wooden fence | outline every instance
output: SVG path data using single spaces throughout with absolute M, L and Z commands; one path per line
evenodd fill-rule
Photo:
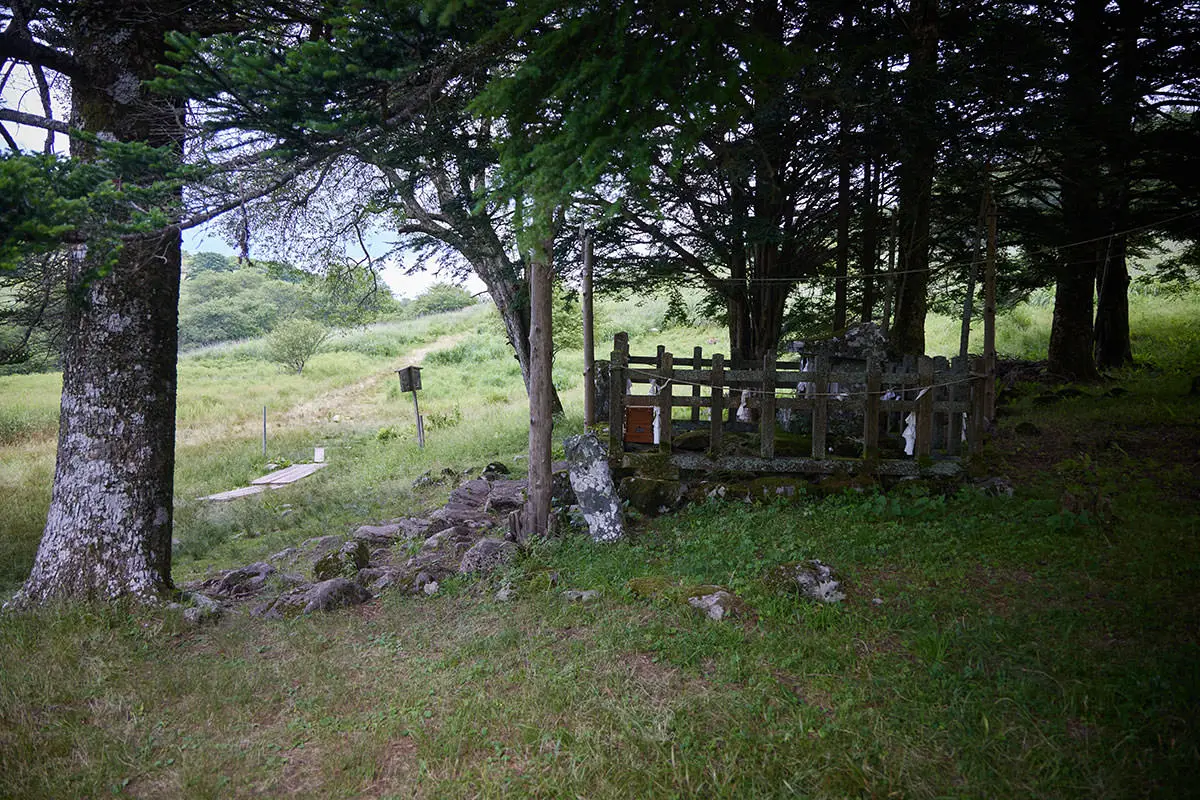
M 981 450 L 984 391 L 984 359 L 911 358 L 897 364 L 873 362 L 837 363 L 822 354 L 798 362 L 779 362 L 769 353 L 760 364 L 726 359 L 719 352 L 706 358 L 698 346 L 689 358 L 677 358 L 660 346 L 655 356 L 630 356 L 627 333 L 615 336 L 610 368 L 610 459 L 617 465 L 626 459 L 625 410 L 634 406 L 658 409 L 658 452 L 669 454 L 673 463 L 685 469 L 735 469 L 739 471 L 827 473 L 867 469 L 882 474 L 917 474 L 919 462 L 933 458 L 955 458 Z M 776 457 L 777 410 L 811 415 L 811 457 Z M 726 454 L 727 412 L 743 404 L 758 413 L 759 453 L 755 456 Z M 832 458 L 828 452 L 830 414 L 862 413 L 861 458 Z M 902 422 L 911 411 L 915 416 L 914 456 L 901 459 L 880 459 L 880 434 Z M 672 450 L 675 425 L 702 429 L 701 411 L 709 408 L 707 454 Z M 654 381 L 656 393 L 636 391 Z M 683 420 L 673 416 L 677 408 L 689 409 Z

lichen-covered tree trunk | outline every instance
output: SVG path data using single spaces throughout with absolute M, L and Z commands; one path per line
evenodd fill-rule
M 153 601 L 170 587 L 178 307 L 181 243 L 176 230 L 127 243 L 110 269 L 101 270 L 95 254 L 79 246 L 68 278 L 72 301 L 68 310 L 58 448 L 51 502 L 44 533 L 30 576 L 14 600 L 15 605 L 77 599 Z M 164 15 L 131 15 L 138 7 L 121 2 L 82 2 L 72 6 L 64 26 L 86 79 L 73 84 L 73 123 L 106 139 L 177 147 L 181 141 L 180 116 L 170 100 L 149 94 L 142 84 L 162 57 L 164 30 L 150 23 L 138 27 L 131 19 L 162 19 Z M 76 149 L 75 158 L 90 158 L 95 154 Z

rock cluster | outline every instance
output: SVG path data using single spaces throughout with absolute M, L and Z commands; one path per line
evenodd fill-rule
M 504 538 L 509 513 L 524 506 L 527 481 L 502 478 L 503 464 L 489 464 L 484 477 L 464 482 L 452 492 L 446 505 L 424 518 L 410 517 L 359 526 L 349 538 L 330 535 L 313 538 L 259 562 L 215 574 L 186 585 L 184 618 L 196 624 L 217 620 L 228 606 L 246 604 L 251 614 L 268 618 L 283 618 L 364 603 L 385 589 L 399 589 L 415 595 L 435 595 L 441 582 L 455 574 L 487 574 L 515 558 L 519 547 Z

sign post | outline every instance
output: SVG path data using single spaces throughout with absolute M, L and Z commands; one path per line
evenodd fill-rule
M 410 391 L 413 399 L 419 448 L 423 448 L 425 443 L 422 417 L 420 413 L 417 395 L 417 390 L 421 388 L 420 367 L 414 366 L 408 366 L 397 371 L 399 376 L 401 392 Z

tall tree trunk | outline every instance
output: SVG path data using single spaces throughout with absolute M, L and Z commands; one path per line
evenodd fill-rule
M 861 207 L 862 229 L 861 253 L 859 266 L 863 282 L 860 319 L 864 323 L 872 320 L 875 302 L 875 274 L 877 270 L 879 233 L 878 190 L 878 174 L 869 158 L 863 163 L 864 183 Z
M 1105 0 L 1076 0 L 1073 6 L 1064 96 L 1065 127 L 1060 138 L 1063 175 L 1061 193 L 1064 234 L 1067 243 L 1060 252 L 1056 278 L 1055 301 L 1049 347 L 1049 370 L 1072 380 L 1095 380 L 1098 376 L 1093 356 L 1093 300 L 1095 279 L 1103 264 L 1103 228 L 1100 211 L 1103 148 L 1096 131 L 1093 116 L 1103 105 L 1103 19 Z
M 1135 155 L 1134 129 L 1140 93 L 1137 79 L 1142 68 L 1138 42 L 1144 26 L 1145 0 L 1124 0 L 1119 4 L 1120 38 L 1112 79 L 1113 90 L 1109 124 L 1105 126 L 1108 149 L 1108 185 L 1104 201 L 1111 239 L 1105 251 L 1100 270 L 1097 275 L 1097 304 L 1094 334 L 1095 360 L 1101 369 L 1115 369 L 1132 362 L 1131 334 L 1129 325 L 1128 288 L 1130 281 L 1127 265 L 1127 240 L 1123 232 L 1130 227 L 1130 164 Z
M 1128 290 L 1130 278 L 1127 266 L 1127 248 L 1125 236 L 1120 236 L 1113 239 L 1107 249 L 1100 273 L 1097 277 L 1097 311 L 1094 335 L 1095 341 L 1095 358 L 1098 366 L 1103 369 L 1116 369 L 1132 362 L 1132 355 L 1128 300 Z
M 31 574 L 13 602 L 18 605 L 61 599 L 133 599 L 152 602 L 170 588 L 176 389 L 177 321 L 181 261 L 180 234 L 172 231 L 127 244 L 107 273 L 99 269 L 96 254 L 79 247 L 69 277 L 73 300 L 67 313 L 59 439 L 51 502 L 44 533 Z M 130 29 L 123 3 L 81 3 L 73 9 L 67 28 L 77 59 L 83 63 L 87 80 L 73 85 L 73 123 L 100 136 L 179 148 L 182 138 L 180 111 L 167 99 L 150 94 L 143 86 L 162 57 L 164 30 L 151 23 Z
M 898 212 L 899 242 L 898 281 L 892 337 L 893 350 L 902 354 L 923 354 L 925 347 L 925 324 L 927 305 L 932 190 L 938 144 L 936 134 L 936 83 L 939 43 L 938 0 L 913 0 L 910 6 L 909 22 L 911 45 L 905 76 L 906 91 L 900 108 L 903 157 L 899 170 L 899 191 Z
M 548 528 L 551 494 L 551 455 L 553 420 L 550 398 L 553 388 L 551 371 L 552 347 L 552 304 L 551 300 L 553 243 L 547 240 L 535 248 L 530 258 L 531 332 L 531 374 L 529 399 L 530 417 L 529 448 L 529 534 L 533 536 L 544 535 Z
M 832 328 L 835 334 L 839 333 L 847 327 L 847 285 L 850 243 L 851 199 L 851 179 L 850 158 L 846 120 L 842 118 L 839 128 L 837 203 L 837 236 L 835 254 L 835 272 L 834 305 Z

